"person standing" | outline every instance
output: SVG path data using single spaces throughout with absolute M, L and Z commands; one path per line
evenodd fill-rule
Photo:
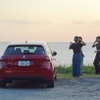
M 81 76 L 82 74 L 82 70 L 84 57 L 85 57 L 83 53 L 83 50 L 81 48 Z M 82 41 L 84 40 L 81 38 L 83 37 L 79 36 L 79 42 L 85 45 L 86 45 L 86 43 Z
M 96 40 L 93 44 L 92 47 L 96 47 L 97 50 L 95 51 L 96 55 L 93 63 L 95 68 L 95 73 L 96 75 L 100 74 L 100 36 L 98 36 L 97 35 Z
M 75 42 L 73 44 L 71 41 L 69 48 L 69 50 L 72 49 L 74 54 L 73 53 L 72 66 L 72 73 L 73 77 L 77 77 L 81 76 L 80 68 L 81 66 L 81 61 L 82 57 L 81 52 L 81 48 L 86 44 L 84 42 L 80 43 L 79 41 L 79 37 L 77 36 L 75 36 L 74 39 Z

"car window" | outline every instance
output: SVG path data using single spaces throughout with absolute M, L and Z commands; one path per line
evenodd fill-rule
M 23 46 L 24 45 L 20 46 L 22 45 L 18 46 L 9 46 L 6 50 L 4 54 L 5 55 L 10 55 L 14 54 L 12 55 L 17 54 L 38 54 L 36 55 L 41 54 L 45 54 L 44 48 L 41 46 L 35 45 L 31 45 L 25 46 L 27 45 Z

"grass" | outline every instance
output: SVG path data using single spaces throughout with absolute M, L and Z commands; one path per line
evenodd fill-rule
M 72 79 L 73 78 L 71 74 L 57 74 L 57 79 Z
M 59 79 L 63 79 L 68 78 L 69 79 L 73 78 L 72 73 L 72 67 L 70 66 L 64 66 L 58 65 L 60 66 L 56 66 L 56 70 L 58 78 Z M 100 77 L 100 75 L 95 75 L 95 70 L 93 66 L 85 66 L 85 64 L 82 68 L 82 70 L 83 78 L 87 78 L 91 77 L 92 78 L 96 77 Z

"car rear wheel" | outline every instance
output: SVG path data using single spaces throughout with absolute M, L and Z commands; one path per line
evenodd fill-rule
M 47 87 L 49 88 L 53 88 L 54 86 L 54 80 L 50 81 L 47 82 Z
M 56 76 L 55 74 L 54 79 L 57 80 L 57 75 Z
M 55 68 L 54 69 L 54 80 L 57 80 L 57 72 Z

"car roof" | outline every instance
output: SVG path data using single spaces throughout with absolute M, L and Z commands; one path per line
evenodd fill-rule
M 17 42 L 9 43 L 8 47 L 9 46 L 13 46 L 20 45 L 40 45 L 44 46 L 48 43 L 40 41 L 34 41 L 30 42 L 27 41 L 23 42 Z

